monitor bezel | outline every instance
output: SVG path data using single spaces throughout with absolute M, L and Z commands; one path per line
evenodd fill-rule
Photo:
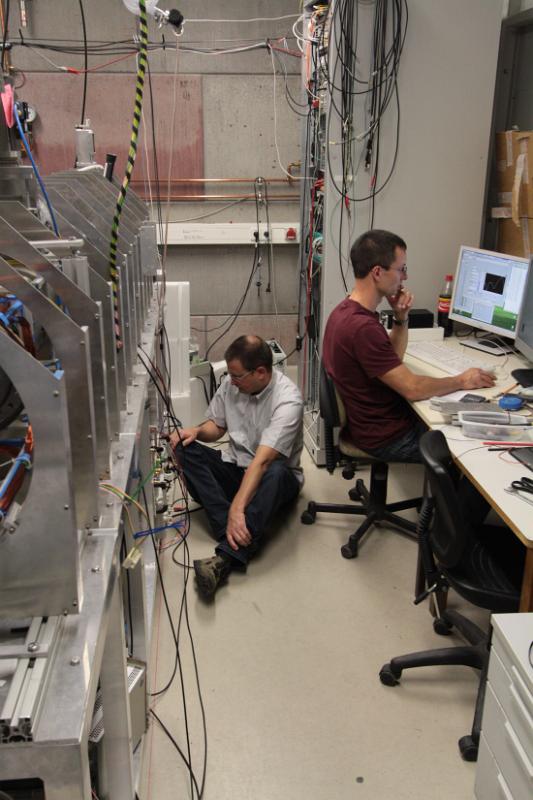
M 462 245 L 460 249 L 453 282 L 453 290 L 450 305 L 449 319 L 480 330 L 510 339 L 515 340 L 519 322 L 520 310 L 518 316 L 516 328 L 514 332 L 489 323 L 476 320 L 471 320 L 461 315 L 453 313 L 453 307 L 458 284 L 457 277 L 462 261 L 463 252 L 466 251 L 505 258 L 515 262 L 528 264 L 530 259 L 509 254 L 478 248 Z
M 514 342 L 516 349 L 529 361 L 533 363 L 533 346 L 524 341 L 519 335 L 523 315 L 525 311 L 525 301 L 528 294 L 528 290 L 533 293 L 533 255 L 529 258 L 528 276 L 527 274 L 524 296 L 518 319 L 515 339 Z

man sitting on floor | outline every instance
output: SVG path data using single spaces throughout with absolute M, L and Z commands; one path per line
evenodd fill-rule
M 415 374 L 403 362 L 408 336 L 408 316 L 413 300 L 411 293 L 402 287 L 407 275 L 405 242 L 395 234 L 382 230 L 372 230 L 360 236 L 352 246 L 350 255 L 356 281 L 352 293 L 332 311 L 325 329 L 322 355 L 325 368 L 331 377 L 345 405 L 350 438 L 356 446 L 376 457 L 388 461 L 420 461 L 418 441 L 425 428 L 408 403 L 457 391 L 494 386 L 494 375 L 477 368 L 469 369 L 458 375 L 436 378 Z M 380 322 L 376 309 L 383 299 L 387 300 L 393 311 L 393 328 L 390 336 Z
M 245 568 L 249 560 L 257 550 L 269 522 L 280 507 L 296 498 L 303 483 L 300 459 L 303 443 L 303 405 L 300 392 L 292 381 L 272 366 L 272 351 L 266 342 L 256 335 L 238 337 L 227 349 L 225 355 L 228 373 L 209 405 L 205 420 L 201 425 L 179 430 L 170 437 L 183 472 L 188 490 L 194 499 L 203 506 L 214 534 L 218 541 L 214 557 L 193 561 L 199 593 L 206 598 L 212 597 L 219 585 L 235 567 Z M 223 451 L 203 446 L 197 442 L 215 442 L 228 433 L 230 447 Z

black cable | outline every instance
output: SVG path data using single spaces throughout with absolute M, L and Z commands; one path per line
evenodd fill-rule
M 267 242 L 267 254 L 268 276 L 266 291 L 267 293 L 271 293 L 271 287 L 274 267 L 272 249 L 273 245 L 272 238 L 272 232 L 270 223 L 268 189 L 266 181 L 264 187 L 264 200 L 266 219 L 268 237 Z
M 270 45 L 270 51 L 276 60 L 283 73 L 284 79 L 285 94 L 287 103 L 292 111 L 298 116 L 305 118 L 308 116 L 308 103 L 301 103 L 295 99 L 290 90 L 288 84 L 288 75 L 285 63 L 283 60 L 279 51 L 275 50 Z M 305 113 L 297 109 L 306 109 Z
M 181 422 L 176 416 L 173 408 L 172 401 L 165 387 L 161 388 L 158 381 L 158 377 L 153 370 L 157 369 L 142 347 L 138 346 L 139 351 L 138 356 L 141 363 L 146 370 L 151 380 L 162 400 L 167 413 L 169 422 L 171 422 L 176 430 L 181 426 Z M 148 365 L 141 354 L 142 353 L 149 363 Z M 151 369 L 149 365 L 153 368 Z
M 88 68 L 88 49 L 86 25 L 84 10 L 83 5 L 83 1 L 79 0 L 79 5 L 82 23 L 84 48 L 84 73 L 83 94 L 81 116 L 80 125 L 83 126 L 85 122 L 86 96 L 87 96 Z
M 6 4 L 4 16 L 4 27 L 2 45 L 2 67 L 4 71 L 7 71 L 6 46 L 8 32 L 8 28 L 10 9 L 10 0 L 6 0 Z
M 337 46 L 337 58 L 334 66 L 333 81 L 329 83 L 333 108 L 341 120 L 351 121 L 352 99 L 356 94 L 370 94 L 370 118 L 366 136 L 367 144 L 366 165 L 372 168 L 371 191 L 365 197 L 353 197 L 348 193 L 345 178 L 351 174 L 347 156 L 352 154 L 351 139 L 345 135 L 347 129 L 341 124 L 343 139 L 342 147 L 343 181 L 340 187 L 333 176 L 328 132 L 327 154 L 332 184 L 343 199 L 353 202 L 371 201 L 372 222 L 373 218 L 375 196 L 383 190 L 390 180 L 396 166 L 399 144 L 400 111 L 397 78 L 400 57 L 405 40 L 408 20 L 407 0 L 377 0 L 375 5 L 373 39 L 373 61 L 368 90 L 362 93 L 353 90 L 352 77 L 355 73 L 355 61 L 357 55 L 352 46 L 354 0 L 340 0 L 333 15 L 339 14 L 342 42 L 337 39 L 337 26 L 333 23 Z M 393 96 L 395 97 L 397 115 L 396 124 L 395 149 L 391 167 L 386 179 L 378 186 L 379 150 L 379 131 L 381 120 Z M 389 2 L 392 6 L 393 16 L 391 27 L 392 43 L 387 46 L 387 12 Z M 333 90 L 341 93 L 341 107 L 336 104 Z M 342 77 L 340 89 L 335 82 L 339 66 Z
M 258 280 L 255 282 L 258 289 L 258 296 L 259 296 L 262 283 L 261 280 L 262 252 L 262 246 L 263 242 L 261 236 L 260 229 L 261 225 L 260 216 L 260 205 L 262 201 L 260 193 L 262 186 L 266 187 L 266 183 L 262 177 L 257 177 L 254 182 L 255 210 L 256 208 L 256 241 L 255 245 L 257 253 L 257 263 L 256 270 L 258 273 Z
M 188 760 L 184 759 L 188 767 L 191 781 L 191 797 L 194 797 L 193 789 L 193 785 L 196 786 L 198 796 L 199 796 L 197 782 L 192 768 L 190 735 L 189 730 L 189 726 L 183 669 L 179 652 L 179 641 L 177 633 L 175 629 L 163 577 L 156 543 L 150 518 L 150 513 L 145 489 L 142 485 L 142 493 L 150 536 L 155 556 L 156 565 L 164 603 L 173 639 L 175 644 L 177 661 L 180 679 L 184 723 L 187 746 L 187 752 Z M 179 749 L 178 747 L 179 755 L 183 755 Z M 156 714 L 151 710 L 154 715 Z
M 187 767 L 191 777 L 191 787 L 193 784 L 196 791 L 197 798 L 201 798 L 202 796 L 199 789 L 198 784 L 190 763 L 187 758 L 170 732 L 152 708 L 150 709 L 150 713 L 156 720 L 180 756 Z M 192 798 L 194 795 L 191 788 Z
M 128 612 L 128 625 L 130 637 L 129 655 L 133 658 L 134 644 L 134 639 L 132 619 L 132 609 L 131 590 L 129 569 L 126 569 L 127 604 Z M 123 531 L 120 548 L 121 552 L 121 564 L 127 556 L 127 549 L 125 531 Z
M 232 315 L 229 316 L 233 318 L 229 325 L 211 344 L 207 349 L 205 355 L 205 360 L 207 360 L 210 352 L 214 346 L 222 337 L 226 335 L 233 326 L 239 316 L 249 291 L 257 265 L 257 248 L 254 248 L 254 257 L 249 277 L 243 294 L 239 301 L 235 310 Z
M 186 533 L 174 548 L 172 554 L 173 562 L 175 552 L 183 545 L 186 556 L 187 562 L 183 564 L 184 570 L 183 576 L 184 584 L 178 622 L 175 639 L 176 643 L 176 658 L 172 676 L 164 689 L 152 694 L 151 696 L 160 695 L 169 688 L 176 674 L 176 666 L 180 666 L 180 674 L 183 687 L 183 679 L 181 673 L 181 663 L 179 659 L 179 643 L 182 619 L 184 614 L 190 644 L 199 703 L 201 712 L 204 749 L 204 754 L 201 783 L 198 797 L 202 798 L 205 786 L 208 746 L 206 716 L 202 693 L 194 640 L 190 625 L 187 597 L 187 585 L 189 578 L 188 570 L 191 570 L 190 557 L 187 539 L 190 528 L 190 510 L 188 504 L 186 487 L 182 486 L 183 497 L 185 502 L 186 528 Z M 159 570 L 159 561 L 155 546 L 154 538 L 152 534 L 152 542 Z M 143 500 L 148 514 L 146 494 L 143 485 Z M 189 750 L 189 761 L 190 759 L 190 748 Z M 161 581 L 161 572 L 159 572 Z

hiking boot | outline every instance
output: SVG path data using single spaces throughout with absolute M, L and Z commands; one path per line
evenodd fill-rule
M 194 569 L 199 593 L 206 599 L 211 598 L 215 593 L 218 587 L 227 577 L 231 571 L 231 564 L 219 555 L 216 555 L 212 557 L 193 561 Z

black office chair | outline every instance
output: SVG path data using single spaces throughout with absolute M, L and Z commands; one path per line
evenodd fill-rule
M 303 524 L 311 524 L 315 523 L 317 513 L 324 512 L 366 516 L 364 521 L 340 549 L 344 558 L 357 558 L 359 542 L 372 525 L 378 525 L 382 522 L 391 524 L 412 537 L 416 538 L 416 525 L 394 512 L 421 506 L 421 497 L 393 503 L 386 503 L 387 489 L 388 467 L 386 462 L 375 458 L 356 447 L 350 439 L 345 429 L 346 417 L 344 406 L 331 378 L 321 363 L 319 391 L 320 414 L 324 421 L 326 466 L 328 472 L 332 473 L 338 463 L 346 462 L 342 474 L 345 479 L 353 479 L 357 462 L 371 463 L 370 492 L 366 487 L 362 479 L 358 479 L 353 487 L 348 493 L 351 500 L 362 503 L 360 505 L 319 503 L 311 501 L 300 517 Z M 337 448 L 334 443 L 334 430 L 340 428 Z
M 476 606 L 500 613 L 517 611 L 519 606 L 520 565 L 521 547 L 517 559 L 513 548 L 517 541 L 514 536 L 506 536 L 503 527 L 468 523 L 462 510 L 458 471 L 454 464 L 445 437 L 441 431 L 435 430 L 422 434 L 420 448 L 432 495 L 425 500 L 420 514 L 418 530 L 420 553 L 424 567 L 427 588 L 414 602 L 419 603 L 430 594 L 434 593 L 437 615 L 433 623 L 435 632 L 447 636 L 455 626 L 470 645 L 414 653 L 394 658 L 383 666 L 379 674 L 382 683 L 389 686 L 397 685 L 404 669 L 423 666 L 452 664 L 469 666 L 480 670 L 480 682 L 471 734 L 460 739 L 458 743 L 462 758 L 468 761 L 476 761 L 477 757 L 491 635 L 454 610 L 443 610 L 439 598 L 445 598 L 449 587 L 453 588 L 459 595 Z

